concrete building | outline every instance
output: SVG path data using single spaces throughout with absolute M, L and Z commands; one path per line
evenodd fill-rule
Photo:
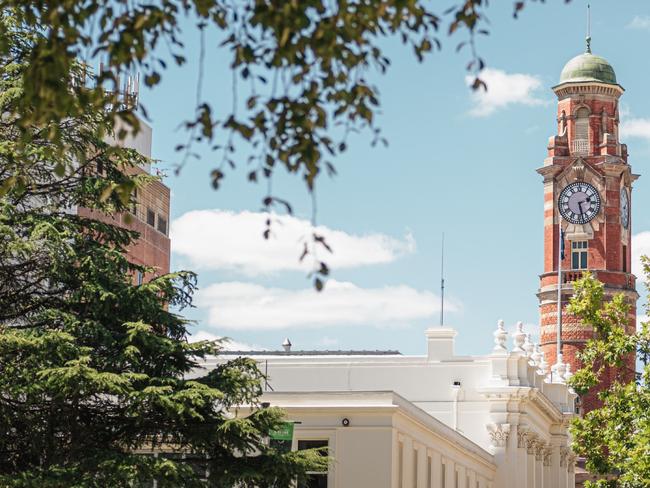
M 228 352 L 203 364 L 202 369 L 211 369 L 232 355 L 245 355 L 254 358 L 262 371 L 267 371 L 269 382 L 262 401 L 287 410 L 290 421 L 295 423 L 292 448 L 328 445 L 333 462 L 328 473 L 314 473 L 306 487 L 349 488 L 355 487 L 392 488 L 566 488 L 574 486 L 574 457 L 569 446 L 568 421 L 574 414 L 574 394 L 558 376 L 553 383 L 544 371 L 548 368 L 539 349 L 530 343 L 520 323 L 514 336 L 511 351 L 506 347 L 507 335 L 503 322 L 498 323 L 491 352 L 483 356 L 455 356 L 454 351 L 455 330 L 447 328 L 434 328 L 426 330 L 427 356 L 406 356 L 393 351 L 293 351 L 288 344 L 283 351 Z
M 160 181 L 153 181 L 144 188 L 138 190 L 134 195 L 135 203 L 128 214 L 108 215 L 85 208 L 74 209 L 81 216 L 99 220 L 137 231 L 141 237 L 128 249 L 127 256 L 128 260 L 135 264 L 154 268 L 154 275 L 168 274 L 170 270 L 170 241 L 169 237 L 170 189 Z M 109 143 L 133 149 L 151 160 L 152 136 L 152 128 L 145 122 L 140 119 L 140 130 L 135 137 L 130 134 L 123 140 L 110 139 Z M 129 169 L 132 174 L 151 174 L 151 165 L 147 164 Z M 140 284 L 149 277 L 138 273 L 133 277 L 135 284 Z M 137 96 L 132 94 L 128 98 L 137 101 Z M 121 130 L 119 122 L 115 131 Z

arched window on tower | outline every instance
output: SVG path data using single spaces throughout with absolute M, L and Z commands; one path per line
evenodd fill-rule
M 572 153 L 576 155 L 588 155 L 589 151 L 589 111 L 587 108 L 581 107 L 576 112 L 574 137 L 572 143 Z

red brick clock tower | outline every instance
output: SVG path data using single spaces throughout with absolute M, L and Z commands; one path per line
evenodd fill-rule
M 637 178 L 628 164 L 627 146 L 619 141 L 619 120 L 618 101 L 624 90 L 617 82 L 613 67 L 604 59 L 592 54 L 588 37 L 586 52 L 570 60 L 562 71 L 559 84 L 552 88 L 558 99 L 558 135 L 550 138 L 544 166 L 538 169 L 544 180 L 544 271 L 540 278 L 539 298 L 541 321 L 541 345 L 547 362 L 553 366 L 556 362 L 558 279 L 558 256 L 560 249 L 560 225 L 564 232 L 565 258 L 561 263 L 562 333 L 562 359 L 574 371 L 580 366 L 576 355 L 592 334 L 592 329 L 564 311 L 573 290 L 572 282 L 581 276 L 583 270 L 589 270 L 604 284 L 607 295 L 623 292 L 632 305 L 628 328 L 630 333 L 635 331 L 637 293 L 635 287 L 635 277 L 631 272 L 631 217 L 630 213 L 632 184 Z M 596 396 L 591 394 L 583 399 L 583 408 L 588 411 L 595 406 Z M 628 371 L 611 371 L 603 382 L 605 387 L 618 374 L 630 375 Z M 628 367 L 634 368 L 632 357 Z

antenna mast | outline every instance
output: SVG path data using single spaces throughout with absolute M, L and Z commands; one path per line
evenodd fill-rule
M 443 326 L 444 322 L 444 231 L 442 234 L 441 261 L 441 282 L 440 286 L 441 290 L 441 296 L 440 317 L 440 326 Z

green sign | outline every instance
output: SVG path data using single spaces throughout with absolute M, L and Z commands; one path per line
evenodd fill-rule
M 281 427 L 276 430 L 272 430 L 269 432 L 269 436 L 271 439 L 285 441 L 290 441 L 293 439 L 294 423 L 292 422 L 285 422 Z

